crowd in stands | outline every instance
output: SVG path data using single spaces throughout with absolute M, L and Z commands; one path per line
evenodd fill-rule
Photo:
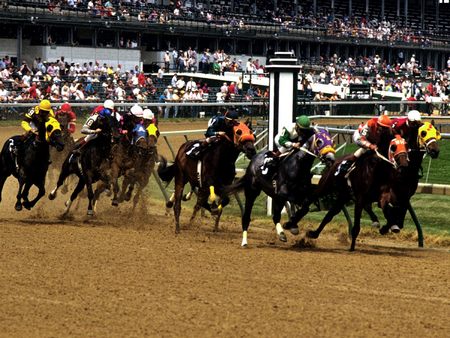
M 269 97 L 268 89 L 252 85 L 244 87 L 242 75 L 234 82 L 224 82 L 220 87 L 210 88 L 206 82 L 179 75 L 185 69 L 182 65 L 184 57 L 189 58 L 196 52 L 190 49 L 186 51 L 168 51 L 165 63 L 155 75 L 144 74 L 137 65 L 132 69 L 125 70 L 120 64 L 115 67 L 96 61 L 68 64 L 63 57 L 53 62 L 36 58 L 32 64 L 22 63 L 19 68 L 6 56 L 0 60 L 0 102 L 32 102 L 45 98 L 55 102 L 73 101 L 88 102 L 112 99 L 118 102 L 227 102 L 235 100 L 252 100 Z M 447 102 L 450 94 L 450 57 L 447 70 L 430 72 L 427 78 L 420 77 L 420 67 L 413 54 L 409 60 L 400 60 L 393 67 L 377 56 L 342 59 L 334 54 L 330 59 L 324 60 L 322 66 L 317 70 L 301 69 L 299 75 L 301 82 L 300 89 L 309 99 L 322 100 L 339 100 L 343 96 L 337 92 L 329 97 L 321 93 L 313 94 L 313 84 L 330 84 L 342 88 L 339 93 L 345 93 L 345 89 L 352 84 L 366 84 L 371 86 L 374 91 L 402 93 L 402 98 L 410 100 L 429 100 L 433 97 L 438 97 Z M 210 55 L 213 64 L 220 64 L 221 72 L 228 67 L 227 57 L 222 51 L 218 50 Z M 245 66 L 240 62 L 237 69 L 255 73 L 264 68 L 257 60 L 248 59 Z M 179 107 L 159 108 L 160 116 L 168 117 L 172 110 L 174 117 L 179 116 Z M 364 68 L 364 73 L 361 77 L 354 73 L 357 67 Z M 205 63 L 198 68 L 205 72 L 212 71 Z M 199 109 L 194 107 L 191 114 L 198 115 Z
M 329 35 L 340 37 L 350 37 L 360 39 L 371 39 L 382 41 L 413 43 L 420 44 L 425 47 L 429 45 L 437 32 L 435 28 L 429 31 L 421 29 L 412 29 L 410 25 L 401 24 L 399 20 L 394 21 L 383 17 L 371 16 L 366 13 L 350 17 L 343 13 L 332 15 L 329 10 L 313 13 L 310 7 L 295 6 L 288 2 L 280 2 L 277 9 L 273 9 L 273 1 L 262 1 L 252 4 L 249 15 L 239 15 L 235 12 L 239 9 L 238 2 L 234 13 L 229 8 L 213 9 L 206 9 L 206 6 L 193 6 L 191 1 L 184 1 L 178 0 L 167 6 L 159 5 L 153 0 L 48 0 L 47 5 L 50 11 L 69 9 L 86 11 L 90 16 L 119 20 L 135 20 L 142 22 L 158 23 L 163 24 L 175 19 L 181 19 L 196 20 L 209 23 L 224 23 L 238 30 L 245 30 L 250 25 L 278 25 L 282 31 L 287 32 L 294 28 L 302 28 L 319 29 Z

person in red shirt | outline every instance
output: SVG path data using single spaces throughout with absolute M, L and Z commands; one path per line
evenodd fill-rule
M 404 138 L 408 143 L 413 142 L 417 142 L 418 130 L 423 124 L 421 120 L 421 115 L 419 111 L 415 110 L 408 111 L 407 117 L 396 118 L 393 122 L 392 127 L 394 134 L 397 134 Z
M 353 137 L 354 142 L 361 148 L 355 151 L 351 157 L 343 161 L 334 175 L 345 175 L 348 171 L 354 162 L 369 150 L 377 151 L 380 144 L 383 140 L 388 138 L 384 136 L 389 136 L 393 137 L 392 126 L 392 121 L 388 115 L 381 115 L 378 117 L 372 118 L 363 125 L 362 125 L 354 132 Z
M 73 112 L 70 104 L 68 103 L 64 103 L 58 111 L 56 111 L 56 119 L 60 122 L 62 129 L 67 128 L 67 129 L 71 134 L 75 132 L 76 126 L 76 116 L 74 112 Z

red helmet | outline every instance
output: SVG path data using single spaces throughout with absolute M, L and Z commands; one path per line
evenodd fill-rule
M 387 115 L 381 115 L 378 117 L 377 124 L 384 127 L 390 127 L 392 126 L 392 122 L 389 116 Z
M 72 111 L 71 106 L 69 103 L 64 103 L 61 107 L 61 111 L 66 112 L 70 112 Z

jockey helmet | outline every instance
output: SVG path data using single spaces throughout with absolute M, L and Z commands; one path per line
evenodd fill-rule
M 133 116 L 141 118 L 143 117 L 143 109 L 137 104 L 136 104 L 130 109 L 130 113 L 131 112 Z
M 72 109 L 70 104 L 68 103 L 64 103 L 61 107 L 61 111 L 66 112 L 71 112 Z
M 296 123 L 299 128 L 306 129 L 310 127 L 310 121 L 309 117 L 305 115 L 302 115 L 296 118 Z
M 110 117 L 111 115 L 111 110 L 106 108 L 102 109 L 99 113 L 99 117 L 103 118 Z
M 379 126 L 386 127 L 390 128 L 392 126 L 392 122 L 389 116 L 387 115 L 380 115 L 377 120 L 377 123 Z
M 106 108 L 112 110 L 114 110 L 114 102 L 111 100 L 109 99 L 105 101 L 103 105 L 105 109 Z
M 419 111 L 415 110 L 411 110 L 410 112 L 409 110 L 407 117 L 410 122 L 421 121 L 421 115 Z
M 52 109 L 50 101 L 45 99 L 40 102 L 38 107 L 40 111 L 45 111 L 50 112 Z
M 153 120 L 154 116 L 154 114 L 151 110 L 147 108 L 148 109 L 144 109 L 143 114 L 143 118 L 147 120 Z
M 225 118 L 229 120 L 236 120 L 240 117 L 239 116 L 236 110 L 232 110 L 228 111 L 225 115 Z

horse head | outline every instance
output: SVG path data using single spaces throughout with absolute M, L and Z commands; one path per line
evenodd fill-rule
M 55 118 L 51 117 L 50 116 L 48 120 L 45 124 L 46 136 L 45 135 L 46 140 L 50 145 L 55 147 L 59 152 L 63 150 L 64 149 L 64 145 L 62 132 L 60 124 Z
M 396 135 L 395 138 L 390 141 L 388 151 L 389 161 L 394 164 L 394 166 L 400 170 L 407 167 L 409 159 L 408 154 L 407 142 L 400 135 Z
M 120 139 L 121 135 L 119 131 L 119 123 L 116 118 L 113 117 L 115 116 L 103 116 L 99 115 L 98 119 L 99 127 L 102 130 L 101 135 L 102 135 L 107 138 L 112 138 L 112 140 L 116 141 Z
M 316 128 L 315 132 L 308 141 L 310 150 L 315 155 L 324 163 L 328 166 L 330 166 L 334 163 L 335 159 L 335 153 L 334 142 L 329 132 L 322 128 Z
M 234 141 L 233 139 L 235 145 L 239 150 L 244 152 L 247 158 L 250 159 L 256 154 L 256 150 L 254 146 L 255 141 L 255 137 L 252 130 L 248 126 L 248 125 L 242 122 L 238 122 L 240 123 L 233 127 L 234 137 Z
M 426 150 L 427 154 L 429 154 L 433 159 L 438 157 L 439 153 L 439 146 L 437 141 L 441 139 L 441 135 L 432 124 L 428 122 L 424 122 L 422 126 L 418 130 L 418 139 L 419 147 Z

